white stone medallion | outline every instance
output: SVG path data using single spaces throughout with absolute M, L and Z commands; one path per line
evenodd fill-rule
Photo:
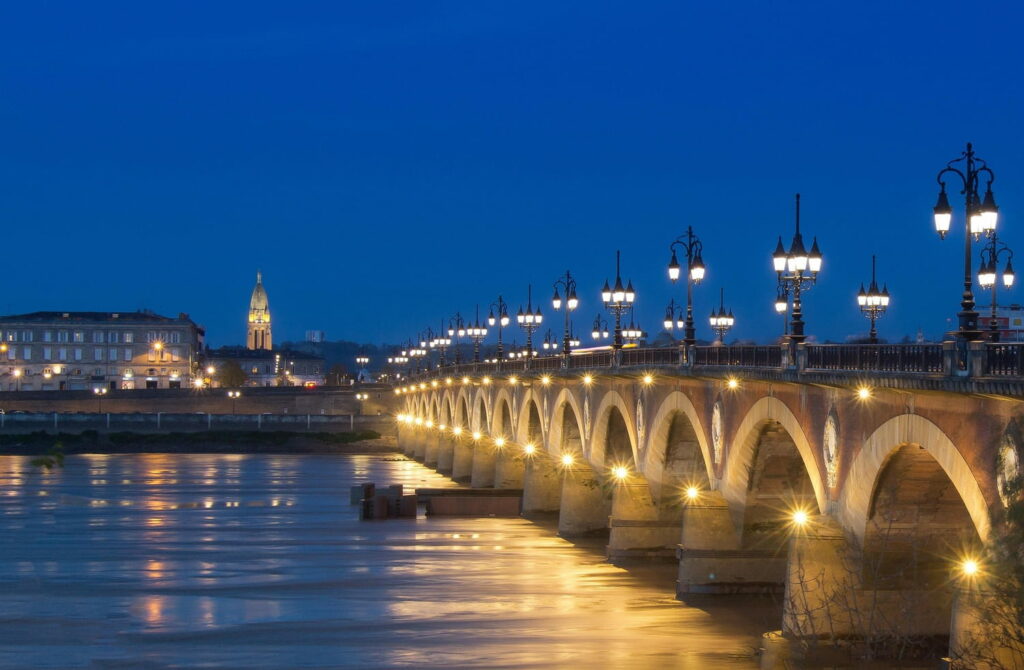
M 1019 449 L 1014 438 L 1009 434 L 1005 434 L 999 451 L 997 467 L 997 485 L 999 494 L 1004 506 L 1008 506 L 1012 501 L 1013 496 L 1020 494 L 1020 483 L 1021 471 Z
M 833 407 L 829 413 L 825 423 L 822 441 L 822 450 L 827 476 L 827 487 L 834 488 L 837 482 L 839 439 L 839 426 L 837 416 Z
M 721 462 L 724 438 L 723 417 L 723 406 L 722 401 L 719 397 L 713 408 L 711 427 L 713 452 L 713 460 L 716 465 Z

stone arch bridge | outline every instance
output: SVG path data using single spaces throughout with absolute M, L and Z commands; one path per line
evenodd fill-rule
M 862 633 L 856 613 L 862 600 L 909 633 L 961 635 L 969 617 L 957 613 L 951 579 L 959 562 L 982 554 L 1003 509 L 1003 482 L 1017 471 L 1024 413 L 1017 345 L 1002 345 L 1001 360 L 1016 357 L 1016 366 L 992 367 L 998 353 L 975 346 L 959 366 L 952 344 L 903 347 L 841 347 L 824 352 L 800 345 L 787 361 L 787 350 L 776 347 L 717 347 L 702 351 L 642 350 L 534 360 L 529 369 L 483 364 L 452 366 L 426 373 L 396 391 L 400 399 L 399 444 L 408 455 L 475 487 L 523 488 L 523 513 L 558 513 L 560 534 L 608 533 L 609 557 L 672 556 L 679 560 L 677 593 L 777 591 L 785 593 L 784 630 L 795 634 Z

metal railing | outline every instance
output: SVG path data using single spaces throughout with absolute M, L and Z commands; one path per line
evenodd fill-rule
M 656 366 L 679 365 L 681 362 L 681 355 L 679 349 L 673 347 L 669 348 L 646 348 L 622 349 L 620 366 L 632 366 L 649 365 Z
M 837 344 L 833 345 L 807 345 L 806 350 L 806 370 L 837 370 L 924 373 L 942 373 L 944 369 L 944 359 L 942 344 L 908 344 L 856 345 Z
M 610 367 L 614 357 L 612 351 L 601 351 L 597 352 L 570 356 L 568 366 L 570 369 L 591 368 Z
M 542 370 L 546 371 L 553 370 L 557 370 L 562 368 L 563 360 L 563 356 L 545 356 L 547 357 L 534 358 L 530 363 L 529 370 Z
M 1017 377 L 1024 376 L 1024 343 L 990 343 L 986 345 L 985 368 L 985 374 L 992 376 L 1013 376 Z
M 782 349 L 779 345 L 756 346 L 737 346 L 706 346 L 694 347 L 693 361 L 694 365 L 779 368 L 782 364 Z

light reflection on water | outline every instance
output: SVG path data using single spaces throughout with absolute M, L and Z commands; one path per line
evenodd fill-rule
M 362 481 L 436 487 L 453 485 L 448 480 L 413 462 L 391 456 L 269 455 L 107 455 L 68 457 L 64 471 L 34 472 L 25 457 L 0 457 L 0 617 L 0 666 L 37 668 L 190 666 L 219 667 L 573 667 L 756 668 L 751 652 L 761 632 L 777 626 L 779 614 L 770 604 L 726 599 L 686 605 L 673 599 L 672 567 L 623 570 L 605 563 L 598 547 L 573 545 L 558 538 L 550 527 L 518 519 L 414 519 L 359 523 L 356 508 L 348 503 L 350 485 Z

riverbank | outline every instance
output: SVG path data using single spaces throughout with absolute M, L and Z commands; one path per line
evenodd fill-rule
M 59 449 L 64 455 L 95 453 L 102 454 L 152 453 L 268 454 L 283 453 L 297 454 L 332 453 L 342 454 L 365 453 L 385 453 L 398 451 L 395 438 L 370 430 L 350 432 L 226 431 L 150 433 L 121 432 L 103 433 L 92 431 L 53 434 L 40 431 L 17 435 L 0 436 L 0 455 L 43 455 Z

